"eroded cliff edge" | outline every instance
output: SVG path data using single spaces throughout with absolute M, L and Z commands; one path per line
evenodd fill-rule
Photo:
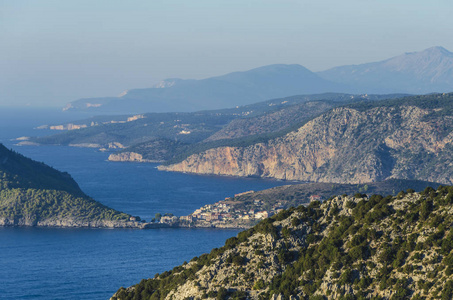
M 268 177 L 287 180 L 295 180 L 319 182 L 357 183 L 386 180 L 390 178 L 413 179 L 433 181 L 449 184 L 453 183 L 452 141 L 453 117 L 443 103 L 426 107 L 419 105 L 385 105 L 374 107 L 346 107 L 336 108 L 308 122 L 297 130 L 281 137 L 245 147 L 219 147 L 189 156 L 182 162 L 167 166 L 159 166 L 160 170 L 223 175 Z

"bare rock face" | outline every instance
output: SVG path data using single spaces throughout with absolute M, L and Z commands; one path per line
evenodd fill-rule
M 108 160 L 111 161 L 115 161 L 122 162 L 126 161 L 133 162 L 149 162 L 149 161 L 145 159 L 144 160 L 142 155 L 134 152 L 123 152 L 119 153 L 114 153 L 109 155 Z
M 375 107 L 363 110 L 345 107 L 335 109 L 312 120 L 297 130 L 279 138 L 245 147 L 219 147 L 191 156 L 179 163 L 168 166 L 160 166 L 161 170 L 221 175 L 269 177 L 278 179 L 322 182 L 359 183 L 384 180 L 391 178 L 414 179 L 434 181 L 449 184 L 453 183 L 453 162 L 451 158 L 453 147 L 453 117 L 442 113 L 440 109 L 425 109 L 415 106 L 406 105 L 394 107 Z

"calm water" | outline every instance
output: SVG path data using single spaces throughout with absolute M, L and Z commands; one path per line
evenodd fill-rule
M 138 230 L 16 228 L 0 228 L 0 299 L 107 299 L 120 287 L 137 283 L 143 278 L 153 277 L 155 273 L 162 272 L 222 245 L 226 239 L 237 234 L 238 230 L 182 229 Z M 31 128 L 48 123 L 58 123 L 68 119 L 76 119 L 87 116 L 62 114 L 56 111 L 40 110 L 38 114 L 35 110 L 0 109 L 0 142 L 29 157 L 46 163 L 60 170 L 69 172 L 88 195 L 105 204 L 119 210 L 148 219 L 152 218 L 157 212 L 163 213 L 170 212 L 176 215 L 186 215 L 201 206 L 247 190 L 260 190 L 288 183 L 278 181 L 192 175 L 157 171 L 156 164 L 116 163 L 106 161 L 108 154 L 92 149 L 42 146 L 36 147 L 27 146 L 17 147 L 11 139 L 21 136 L 40 135 L 49 133 Z

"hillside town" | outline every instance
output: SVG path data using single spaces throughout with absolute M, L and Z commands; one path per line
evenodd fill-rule
M 166 214 L 160 217 L 160 219 L 155 221 L 161 224 L 165 224 L 174 227 L 203 227 L 226 228 L 248 228 L 253 226 L 260 221 L 273 215 L 284 209 L 288 208 L 288 201 L 282 200 L 275 201 L 274 203 L 268 203 L 260 199 L 254 199 L 250 202 L 242 201 L 243 197 L 254 193 L 254 191 L 247 191 L 247 192 L 236 194 L 232 197 L 228 197 L 216 203 L 203 206 L 187 216 L 182 216 L 178 217 L 171 214 Z M 322 200 L 322 197 L 318 195 L 313 195 L 308 199 L 311 201 Z

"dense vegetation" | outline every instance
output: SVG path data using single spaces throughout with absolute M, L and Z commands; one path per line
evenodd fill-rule
M 281 203 L 281 207 L 286 208 L 298 206 L 309 202 L 311 196 L 319 196 L 323 199 L 327 199 L 335 195 L 339 195 L 343 194 L 354 195 L 358 193 L 396 195 L 398 191 L 410 189 L 417 191 L 421 191 L 428 186 L 436 187 L 441 184 L 431 182 L 412 180 L 391 179 L 386 181 L 360 184 L 315 183 L 306 183 L 283 186 L 237 196 L 230 199 L 229 201 L 236 210 L 240 210 L 247 211 L 251 209 L 256 209 L 255 201 L 259 201 L 262 208 L 267 211 L 277 203 Z
M 221 115 L 209 112 L 201 112 L 197 113 L 156 113 L 144 114 L 144 118 L 130 122 L 120 123 L 107 123 L 80 129 L 68 131 L 49 136 L 34 138 L 30 140 L 42 144 L 56 144 L 60 145 L 79 144 L 95 144 L 105 148 L 109 143 L 119 142 L 125 146 L 129 146 L 159 138 L 163 138 L 188 143 L 192 143 L 197 142 L 206 138 L 237 116 L 230 114 Z M 181 134 L 182 131 L 190 131 L 190 134 Z
M 0 144 L 0 189 L 11 188 L 20 188 L 49 189 L 61 190 L 78 195 L 84 195 L 77 184 L 68 173 L 59 171 L 42 163 L 30 159 L 20 154 L 6 148 L 4 145 Z
M 0 218 L 7 219 L 12 222 L 7 225 L 37 225 L 40 221 L 57 225 L 69 221 L 68 225 L 82 225 L 90 222 L 103 221 L 125 221 L 129 220 L 130 215 L 111 209 L 88 197 L 79 197 L 64 191 L 36 189 L 23 189 L 16 188 L 12 189 L 0 189 Z
M 68 173 L 63 173 L 44 164 L 34 161 L 8 149 L 0 144 L 0 224 L 5 225 L 36 225 L 40 222 L 57 226 L 82 225 L 97 221 L 109 221 L 128 220 L 130 216 L 107 207 L 85 195 Z M 71 222 L 65 225 L 67 221 Z
M 402 191 L 396 196 L 368 196 L 358 193 L 353 197 L 339 196 L 321 203 L 316 201 L 309 205 L 285 210 L 228 240 L 222 248 L 212 250 L 210 254 L 204 254 L 170 271 L 159 274 L 128 289 L 120 288 L 112 299 L 247 299 L 268 299 L 273 295 L 280 295 L 285 299 L 295 296 L 301 299 L 452 299 L 453 291 L 453 200 L 453 187 L 440 187 L 436 190 L 429 187 L 419 194 L 412 190 Z
M 349 107 L 363 111 L 373 108 L 378 107 L 389 107 L 398 108 L 402 106 L 415 106 L 424 109 L 440 109 L 433 115 L 429 115 L 432 117 L 439 115 L 444 115 L 451 116 L 453 112 L 453 93 L 443 93 L 441 94 L 435 94 L 421 95 L 407 96 L 402 98 L 394 99 L 388 99 L 372 102 L 364 102 L 356 103 L 348 105 Z

